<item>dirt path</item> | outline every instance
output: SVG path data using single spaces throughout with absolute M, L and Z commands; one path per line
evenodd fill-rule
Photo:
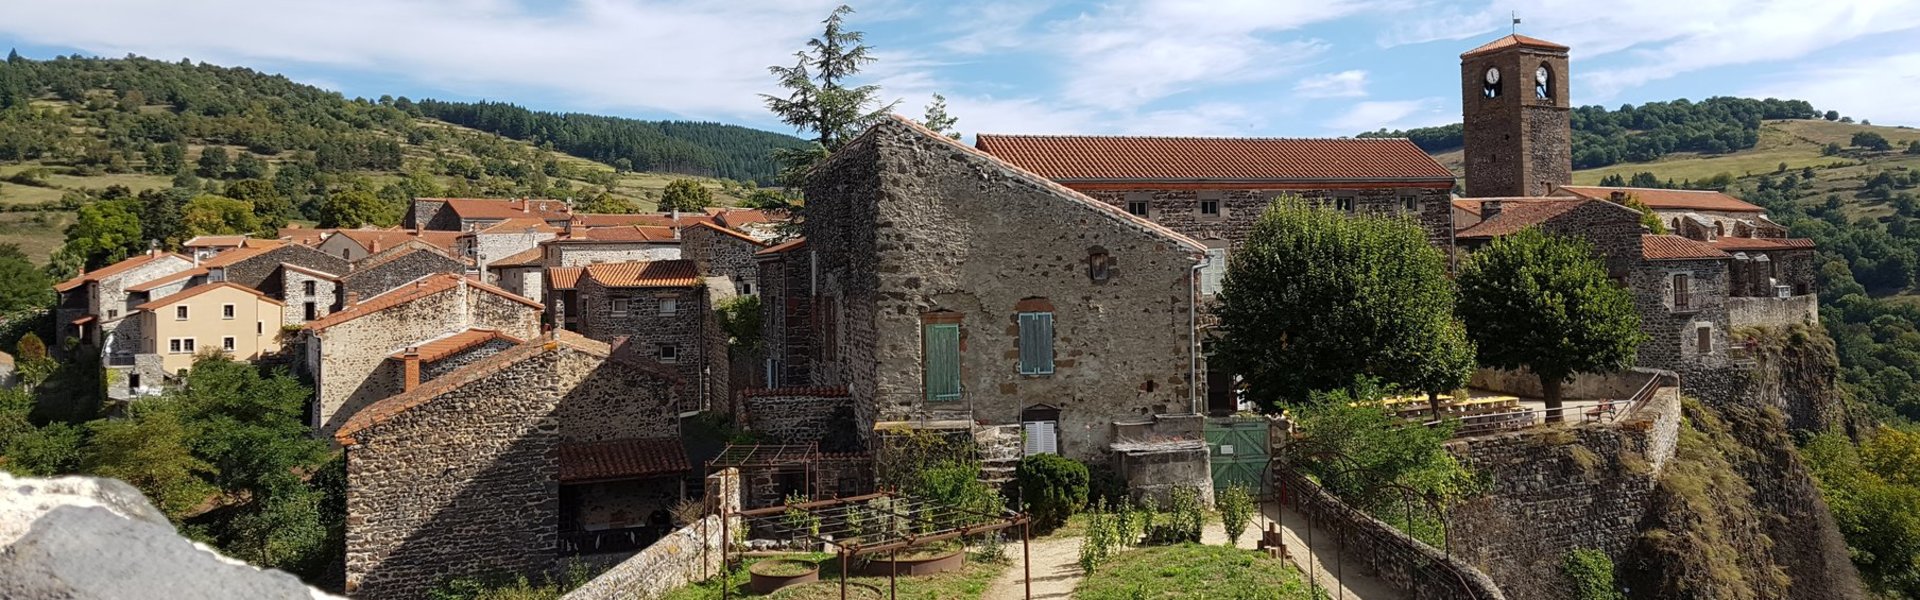
M 1249 530 L 1240 537 L 1238 547 L 1255 550 L 1259 534 L 1273 517 L 1280 516 L 1286 542 L 1294 563 L 1305 573 L 1311 568 L 1316 582 L 1336 600 L 1401 600 L 1405 596 L 1382 582 L 1342 563 L 1338 558 L 1338 547 L 1331 535 L 1318 528 L 1313 531 L 1312 550 L 1307 552 L 1305 517 L 1288 509 L 1278 516 L 1268 504 L 1268 514 L 1249 525 Z M 1061 536 L 1033 541 L 1029 549 L 1033 562 L 1032 599 L 1037 600 L 1068 600 L 1083 576 L 1078 562 L 1081 538 Z M 1010 567 L 991 583 L 983 595 L 983 600 L 1025 600 L 1023 561 L 1017 542 L 1006 547 L 1012 559 Z M 1218 522 L 1209 522 L 1203 531 L 1202 543 L 1224 545 L 1226 541 L 1224 529 Z

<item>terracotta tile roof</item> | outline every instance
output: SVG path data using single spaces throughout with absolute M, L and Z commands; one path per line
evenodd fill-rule
M 1729 254 L 1706 243 L 1675 235 L 1659 234 L 1642 235 L 1643 249 L 1643 257 L 1647 260 L 1676 260 L 1721 259 L 1730 258 Z
M 248 247 L 254 247 L 269 248 L 289 244 L 289 240 L 282 240 L 276 239 L 272 240 L 262 239 L 250 238 L 244 241 L 243 246 Z
M 1558 191 L 1581 197 L 1599 200 L 1609 200 L 1614 192 L 1623 192 L 1655 210 L 1701 210 L 1731 212 L 1764 212 L 1764 208 L 1743 201 L 1721 192 L 1708 190 L 1678 190 L 1651 188 L 1605 187 L 1590 186 L 1559 186 Z
M 154 289 L 197 276 L 205 275 L 209 272 L 203 266 L 182 271 L 127 287 L 126 290 L 132 292 L 148 292 Z
M 413 351 L 417 352 L 420 360 L 429 363 L 439 361 L 453 355 L 497 339 L 504 339 L 516 345 L 524 341 L 504 334 L 496 329 L 488 328 L 470 328 L 459 332 L 439 338 L 422 342 L 412 347 Z M 404 349 L 391 355 L 391 359 L 404 360 L 408 351 Z
M 656 227 L 685 227 L 700 223 L 714 223 L 718 217 L 705 213 L 688 213 L 679 213 L 677 218 L 669 213 L 601 214 L 573 214 L 572 221 L 576 227 L 606 227 L 638 225 Z
M 81 326 L 93 322 L 97 318 L 93 315 L 84 315 L 71 321 L 70 324 L 77 326 Z
M 692 287 L 700 284 L 700 277 L 694 261 L 681 260 L 641 261 L 591 264 L 584 267 L 586 276 L 607 287 L 633 288 Z
M 492 262 L 486 265 L 490 268 L 537 266 L 544 260 L 544 247 L 536 246 Z
M 457 255 L 447 249 L 419 240 L 408 240 L 400 244 L 386 248 L 362 258 L 354 264 L 354 270 L 360 272 L 379 266 L 417 252 L 429 252 L 463 264 L 470 264 L 471 260 L 464 256 Z
M 560 229 L 550 224 L 544 220 L 526 217 L 507 219 L 479 230 L 478 233 L 487 234 L 516 234 L 530 232 L 558 233 Z M 469 231 L 462 234 L 464 236 L 471 236 L 474 232 Z
M 320 244 L 329 235 L 337 231 L 336 229 L 317 229 L 292 226 L 278 229 L 278 238 L 298 244 L 311 246 Z
M 806 246 L 806 241 L 804 237 L 797 237 L 756 252 L 756 256 L 765 256 L 783 253 L 796 250 L 802 249 Z
M 463 233 L 455 231 L 397 229 L 347 229 L 337 230 L 336 235 L 342 235 L 358 244 L 372 253 L 378 253 L 416 240 L 444 250 L 452 250 Z
M 550 267 L 545 270 L 551 288 L 555 290 L 572 290 L 576 288 L 579 279 L 584 271 L 583 267 L 561 267 Z
M 682 441 L 678 438 L 643 440 L 637 439 L 563 444 L 558 447 L 558 480 L 563 483 L 577 483 L 642 478 L 686 473 L 692 469 Z
M 1467 199 L 1455 198 L 1451 200 L 1453 208 L 1465 211 L 1472 214 L 1477 215 L 1481 214 L 1481 200 L 1477 199 Z
M 1728 252 L 1743 251 L 1787 250 L 1800 249 L 1811 249 L 1815 247 L 1814 240 L 1801 238 L 1760 238 L 1726 237 L 1722 236 L 1710 243 L 1715 247 Z
M 461 284 L 539 309 L 543 307 L 538 303 L 494 286 L 456 274 L 443 273 L 426 276 L 375 296 L 306 324 L 305 328 L 311 331 L 318 332 L 330 327 L 452 289 Z
M 703 222 L 692 226 L 695 228 L 702 228 L 720 233 L 748 242 L 757 246 L 766 246 L 767 243 L 735 230 L 708 222 Z
M 562 346 L 604 358 L 609 355 L 609 345 L 566 330 L 556 330 L 497 354 L 482 359 L 427 382 L 412 390 L 376 401 L 357 412 L 334 433 L 337 441 L 350 446 L 356 443 L 355 436 L 367 428 L 379 424 L 422 404 L 523 361 L 557 349 Z
M 232 247 L 244 245 L 249 237 L 245 235 L 202 235 L 183 242 L 182 247 Z
M 559 242 L 677 242 L 678 238 L 670 227 L 638 225 L 576 228 L 564 237 L 553 241 Z
M 1564 52 L 1570 49 L 1566 46 L 1527 36 L 1515 34 L 1499 38 L 1461 54 L 1462 58 L 1488 53 L 1511 47 L 1519 46 Z
M 931 130 L 908 118 L 898 114 L 890 114 L 888 120 L 869 129 L 855 139 L 863 138 L 889 124 L 901 127 L 936 144 L 944 144 L 963 153 L 984 160 L 987 164 L 1001 169 L 1005 175 L 1026 181 L 1055 194 L 1061 199 L 1070 202 L 1169 241 L 1187 251 L 1197 260 L 1207 251 L 1206 246 L 1168 227 L 1129 213 L 1122 208 L 1095 199 L 986 151 L 963 144 L 945 135 Z
M 55 285 L 55 290 L 59 292 L 69 291 L 89 282 L 96 282 L 106 278 L 112 277 L 146 264 L 169 256 L 191 263 L 191 258 L 175 253 L 168 253 L 149 253 L 137 255 L 92 271 L 79 274 L 72 278 Z
M 978 134 L 977 148 L 1045 178 L 1065 182 L 1137 181 L 1196 182 L 1340 181 L 1443 182 L 1451 185 L 1453 174 L 1408 140 L 1381 138 L 1357 139 L 1320 139 L 1005 135 Z
M 421 198 L 421 200 L 443 201 L 460 219 L 475 219 L 482 220 L 530 217 L 546 220 L 566 220 L 570 215 L 570 210 L 563 201 L 550 199 L 532 199 L 528 200 L 512 199 L 432 198 Z
M 134 310 L 153 310 L 163 308 L 187 299 L 215 290 L 229 288 L 242 291 L 274 304 L 284 306 L 283 302 L 267 296 L 253 289 L 230 282 L 215 282 L 192 287 L 171 295 L 137 306 Z
M 1502 200 L 1500 211 L 1495 215 L 1456 233 L 1456 238 L 1470 239 L 1479 238 L 1493 238 L 1516 233 L 1528 227 L 1538 225 L 1591 201 L 1582 199 L 1532 199 L 1528 200 Z
M 746 208 L 726 208 L 713 215 L 722 225 L 731 228 L 741 227 L 747 225 L 780 221 L 785 221 L 790 218 L 783 212 Z

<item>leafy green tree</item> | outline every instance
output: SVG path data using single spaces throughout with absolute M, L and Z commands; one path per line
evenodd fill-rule
M 1453 434 L 1453 425 L 1447 422 L 1435 427 L 1408 426 L 1379 402 L 1385 395 L 1377 382 L 1362 377 L 1347 388 L 1316 394 L 1294 412 L 1298 432 L 1287 455 L 1295 467 L 1317 477 L 1326 489 L 1351 504 L 1436 546 L 1441 542 L 1442 525 L 1415 510 L 1414 523 L 1407 522 L 1404 488 L 1443 503 L 1475 495 L 1484 483 L 1443 447 Z
M 212 195 L 200 195 L 189 200 L 182 217 L 187 236 L 245 234 L 255 233 L 263 229 L 252 204 L 242 200 Z
M 231 161 L 228 153 L 225 148 L 217 146 L 210 146 L 203 149 L 197 163 L 197 173 L 202 177 L 213 179 L 220 179 L 225 177 L 231 165 Z
M 944 96 L 936 93 L 930 102 L 925 108 L 925 113 L 920 123 L 929 129 L 955 140 L 961 139 L 962 134 L 955 129 L 958 119 L 949 115 Z
M 1825 120 L 1830 121 L 1837 121 L 1840 117 L 1840 113 L 1834 110 L 1829 110 L 1824 113 Z
M 386 219 L 387 208 L 381 200 L 371 193 L 358 190 L 351 190 L 328 195 L 321 205 L 319 215 L 319 226 L 327 228 L 355 228 L 367 225 L 377 225 Z
M 154 174 L 170 176 L 181 171 L 185 165 L 185 148 L 177 143 L 168 143 L 150 146 L 144 156 L 147 171 Z
M 66 229 L 66 240 L 63 250 L 81 258 L 87 268 L 95 268 L 118 261 L 146 249 L 141 220 L 133 203 L 128 201 L 107 201 L 84 205 L 78 211 L 76 221 Z
M 1909 143 L 1905 153 L 1911 155 L 1920 155 L 1920 140 L 1916 140 Z
M 782 182 L 790 187 L 798 187 L 807 169 L 892 110 L 897 102 L 880 104 L 878 86 L 869 84 L 848 87 L 848 79 L 875 60 L 862 32 L 844 29 L 844 18 L 855 11 L 847 5 L 840 5 L 824 20 L 822 35 L 807 42 L 807 48 L 795 53 L 796 64 L 792 66 L 770 66 L 769 70 L 779 86 L 788 90 L 785 97 L 761 94 L 766 106 L 784 122 L 803 132 L 812 132 L 814 148 L 784 149 L 776 153 L 776 159 L 783 165 Z
M 690 179 L 677 179 L 670 182 L 663 191 L 659 206 L 662 211 L 675 210 L 686 212 L 698 212 L 712 204 L 712 193 L 698 182 Z
M 35 332 L 29 331 L 22 335 L 16 343 L 16 363 L 19 376 L 29 389 L 45 381 L 54 372 L 58 365 L 50 355 L 44 342 Z
M 1610 281 L 1605 268 L 1585 239 L 1549 235 L 1534 227 L 1494 240 L 1488 247 L 1472 254 L 1459 271 L 1460 311 L 1483 366 L 1505 369 L 1527 369 L 1541 380 L 1550 422 L 1560 420 L 1561 385 L 1577 373 L 1606 372 L 1630 367 L 1645 336 L 1639 329 L 1639 320 L 1630 291 Z
M 250 203 L 263 233 L 284 227 L 295 214 L 294 206 L 266 179 L 242 179 L 228 184 L 224 191 L 224 196 Z
M 269 174 L 270 168 L 267 162 L 250 153 L 240 152 L 233 162 L 232 176 L 239 179 L 265 179 Z
M 86 473 L 123 480 L 141 490 L 164 514 L 177 523 L 217 491 L 202 478 L 212 467 L 194 455 L 190 447 L 191 430 L 171 402 L 155 399 L 133 404 L 128 418 L 95 420 L 86 424 L 89 433 L 82 460 L 82 468 Z
M 1809 440 L 1802 449 L 1836 522 L 1852 550 L 1852 558 L 1870 585 L 1889 597 L 1920 597 L 1920 487 L 1915 480 L 1920 476 L 1909 470 L 1916 466 L 1914 456 L 1920 456 L 1920 433 L 1883 426 L 1872 432 L 1858 447 L 1838 433 L 1823 433 Z
M 26 309 L 49 307 L 54 301 L 53 282 L 46 273 L 32 262 L 16 243 L 0 243 L 0 315 L 10 315 Z
M 1308 398 L 1313 392 L 1344 388 L 1359 376 L 1378 377 L 1402 389 L 1432 394 L 1448 393 L 1465 384 L 1473 368 L 1472 349 L 1453 314 L 1455 299 L 1443 256 L 1427 242 L 1421 227 L 1409 220 L 1378 217 L 1353 217 L 1327 207 L 1311 206 L 1297 198 L 1281 198 L 1269 207 L 1230 262 L 1216 308 L 1222 334 L 1211 359 L 1247 378 L 1250 397 L 1269 409 Z
M 1844 149 L 1836 142 L 1832 142 L 1823 147 L 1822 152 L 1823 156 L 1835 156 L 1841 154 Z
M 721 302 L 717 309 L 721 331 L 727 332 L 729 347 L 749 352 L 759 352 L 764 346 L 762 331 L 761 301 L 758 295 L 742 295 Z
M 640 212 L 639 207 L 629 200 L 617 197 L 605 191 L 601 191 L 580 204 L 576 209 L 579 213 L 590 214 L 631 214 Z
M 1850 145 L 1863 148 L 1874 151 L 1887 151 L 1892 149 L 1891 143 L 1883 136 L 1876 132 L 1857 132 L 1852 135 Z

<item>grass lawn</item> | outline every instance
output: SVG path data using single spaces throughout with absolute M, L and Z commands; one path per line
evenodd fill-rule
M 1289 564 L 1254 551 L 1212 545 L 1185 544 L 1176 546 L 1148 547 L 1123 552 L 1094 570 L 1075 590 L 1074 597 L 1079 600 L 1178 600 L 1182 599 L 1255 600 L 1307 600 L 1313 597 L 1300 572 Z
M 902 600 L 971 600 L 980 598 L 994 578 L 1006 568 L 1006 563 L 979 561 L 969 555 L 966 566 L 962 570 L 923 577 L 898 577 L 898 598 Z M 751 594 L 745 587 L 749 577 L 745 568 L 758 560 L 783 557 L 755 557 L 747 559 L 748 563 L 725 578 L 732 587 L 731 597 L 738 598 L 762 597 L 771 600 L 782 600 L 794 595 L 794 591 L 782 590 L 766 596 Z M 721 596 L 721 577 L 671 591 L 663 600 L 718 600 Z M 821 561 L 820 580 L 823 584 L 831 583 L 834 599 L 838 599 L 839 563 L 833 555 L 816 554 L 812 555 L 789 555 L 793 557 L 811 557 Z M 888 578 L 855 576 L 848 579 L 850 583 L 864 584 L 879 589 L 884 595 L 888 588 Z

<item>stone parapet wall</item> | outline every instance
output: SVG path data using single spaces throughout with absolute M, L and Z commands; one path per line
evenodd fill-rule
M 1284 501 L 1312 520 L 1312 527 L 1338 536 L 1345 555 L 1358 561 L 1378 578 L 1415 600 L 1503 600 L 1507 597 L 1488 575 L 1447 553 L 1407 536 L 1391 526 L 1344 503 L 1299 473 L 1283 467 L 1274 469 L 1275 484 Z
M 1799 323 L 1818 324 L 1818 297 L 1812 293 L 1785 298 L 1765 297 L 1732 297 L 1727 299 L 1727 310 L 1730 327 L 1736 328 L 1748 326 L 1783 326 Z
M 741 403 L 744 410 L 744 421 L 748 428 L 769 438 L 773 443 L 788 444 L 818 443 L 825 450 L 853 450 L 858 437 L 853 430 L 852 400 L 844 387 L 790 388 L 766 390 L 750 390 L 742 394 Z
M 700 521 L 677 530 L 562 597 L 563 600 L 648 600 L 660 598 L 675 589 L 719 574 L 723 567 L 723 547 L 728 529 L 742 526 L 739 517 L 731 517 L 733 523 L 725 523 L 720 515 L 738 511 L 739 473 L 733 468 L 707 477 L 707 488 L 720 493 L 710 493 L 708 504 L 713 507 L 718 499 L 722 507 Z
M 1637 368 L 1610 373 L 1598 374 L 1580 374 L 1562 385 L 1562 398 L 1569 400 L 1606 399 L 1621 400 L 1631 398 L 1653 379 L 1669 372 Z M 1544 395 L 1538 376 L 1524 369 L 1508 370 L 1480 368 L 1472 376 L 1469 385 L 1474 388 L 1524 397 L 1538 398 Z

